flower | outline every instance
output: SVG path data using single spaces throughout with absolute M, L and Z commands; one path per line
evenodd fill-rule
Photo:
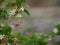
M 18 10 L 23 11 L 24 11 L 24 7 L 22 7 Z
M 1 35 L 0 33 L 0 39 L 3 39 L 5 35 Z
M 58 32 L 57 28 L 54 28 L 53 32 L 55 33 L 59 33 Z
M 15 14 L 15 10 L 14 9 L 10 11 L 9 14 L 10 16 L 14 16 Z
M 20 27 L 20 24 L 14 24 L 16 25 L 13 27 L 18 28 Z
M 13 8 L 15 12 L 18 12 L 18 7 L 16 6 Z
M 21 19 L 22 15 L 21 14 L 17 14 L 16 17 L 20 17 Z

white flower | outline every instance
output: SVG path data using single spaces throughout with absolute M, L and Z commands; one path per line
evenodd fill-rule
M 17 14 L 16 17 L 20 17 L 21 19 L 22 15 L 21 14 Z
M 22 7 L 18 10 L 24 11 L 24 7 Z
M 1 39 L 6 35 L 1 35 L 0 33 L 0 39 Z
M 10 11 L 9 14 L 11 16 L 15 15 L 15 10 L 14 9 Z
M 54 28 L 53 32 L 55 33 L 59 33 L 58 32 L 57 28 Z

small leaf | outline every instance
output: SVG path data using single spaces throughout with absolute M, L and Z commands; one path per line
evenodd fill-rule
M 30 16 L 30 12 L 29 14 L 28 10 L 24 9 L 24 12 L 29 16 Z

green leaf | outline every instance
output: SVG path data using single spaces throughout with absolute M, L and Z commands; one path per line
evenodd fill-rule
M 0 0 L 0 6 L 4 1 L 5 0 Z
M 21 4 L 25 3 L 27 1 L 25 0 L 16 0 L 16 3 Z
M 30 12 L 29 14 L 28 10 L 24 9 L 24 12 L 29 16 L 30 16 Z
M 16 4 L 18 7 L 19 8 L 25 4 L 26 0 L 16 0 Z
M 0 19 L 7 19 L 8 18 L 8 14 L 6 10 L 0 10 Z
M 17 5 L 15 4 L 17 3 L 11 3 L 6 5 L 6 9 L 9 9 Z

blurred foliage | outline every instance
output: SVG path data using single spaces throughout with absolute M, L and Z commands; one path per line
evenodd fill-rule
M 29 36 L 24 36 L 20 34 L 22 33 L 18 34 L 20 33 L 15 33 L 18 35 L 13 34 L 18 37 L 19 43 L 17 45 L 20 43 L 22 45 L 47 45 L 47 42 L 44 40 L 46 39 L 44 34 L 39 36 L 36 35 L 36 33 L 33 33 Z M 39 38 L 40 37 L 42 38 Z
M 0 0 L 0 5 L 1 5 L 3 1 L 4 3 L 4 0 Z
M 57 27 L 58 31 L 57 35 L 60 35 L 60 24 L 56 24 L 56 29 Z
M 11 26 L 7 24 L 2 24 L 1 22 L 0 27 L 0 35 L 5 35 L 5 37 L 9 40 L 5 41 L 9 43 L 12 45 L 12 44 L 15 45 L 15 44 L 20 45 L 47 45 L 49 40 L 51 40 L 51 38 L 56 36 L 57 34 L 53 32 L 49 33 L 50 34 L 46 34 L 40 33 L 39 35 L 36 33 L 29 33 L 29 31 L 26 35 L 22 35 L 22 33 L 21 32 L 11 33 L 12 30 Z M 0 44 L 2 42 L 0 39 Z M 3 38 L 4 38 L 4 37 L 3 36 Z
M 5 35 L 10 35 L 11 31 L 12 28 L 7 24 L 0 24 L 0 34 Z
M 0 9 L 0 19 L 7 19 L 8 15 L 8 14 L 6 10 Z
M 55 45 L 60 45 L 60 41 L 56 42 L 55 41 Z

